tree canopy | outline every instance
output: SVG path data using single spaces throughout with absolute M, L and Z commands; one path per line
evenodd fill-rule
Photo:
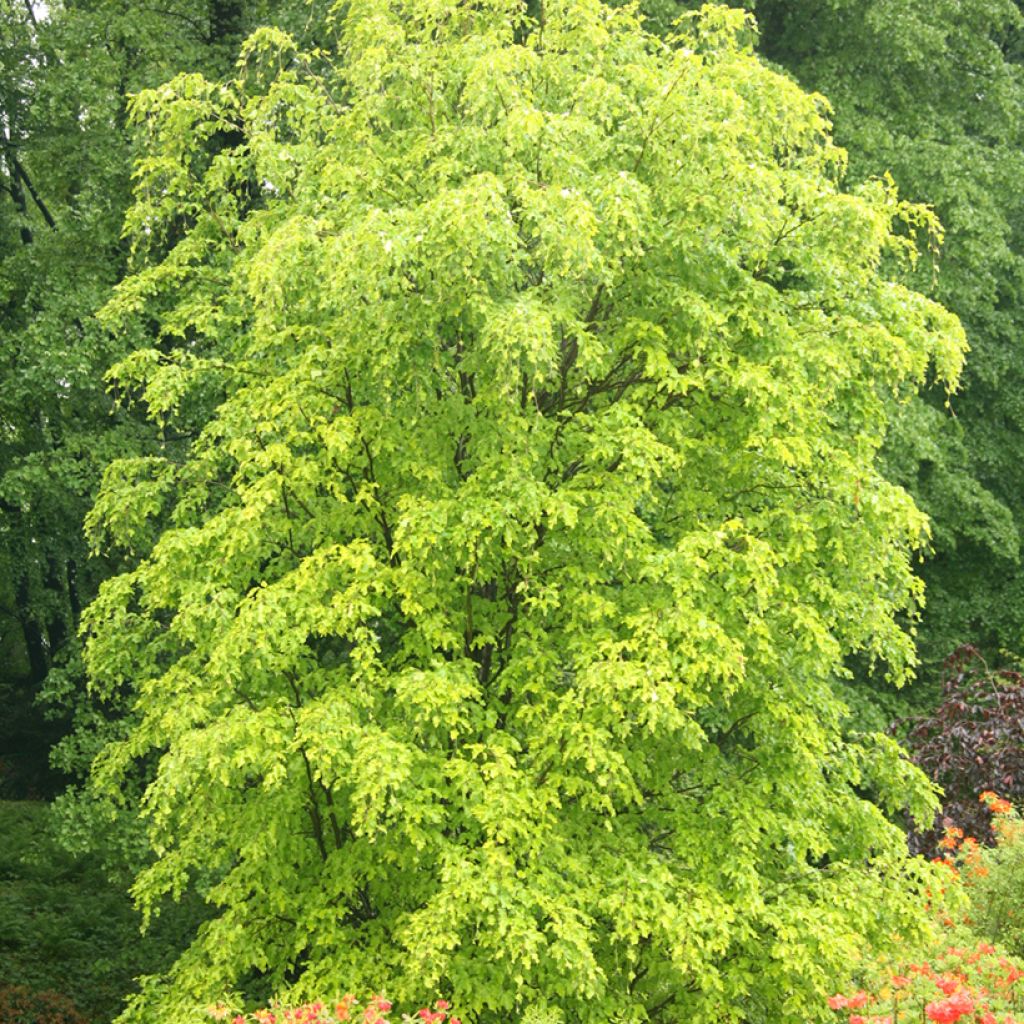
M 1020 538 L 1024 521 L 1020 454 L 1024 425 L 1020 381 L 1022 209 L 1018 183 L 1022 174 L 1022 12 L 1013 0 L 924 1 L 920 0 L 802 0 L 798 3 L 757 0 L 763 52 L 789 69 L 805 86 L 823 91 L 834 105 L 837 140 L 849 150 L 853 181 L 890 171 L 904 195 L 933 205 L 947 232 L 936 278 L 919 275 L 916 283 L 962 318 L 972 349 L 960 391 L 947 408 L 944 394 L 934 392 L 906 405 L 895 421 L 887 451 L 889 477 L 907 486 L 934 523 L 933 552 L 921 571 L 929 595 L 918 642 L 931 681 L 937 681 L 942 660 L 962 643 L 976 644 L 996 660 L 1021 649 L 1024 621 L 1020 568 Z
M 183 75 L 133 102 L 142 148 L 130 221 L 135 267 L 103 314 L 109 329 L 154 335 L 112 371 L 118 393 L 186 445 L 113 462 L 88 523 L 94 544 L 121 550 L 128 569 L 104 583 L 86 616 L 86 663 L 96 695 L 125 709 L 127 732 L 97 759 L 93 785 L 115 799 L 142 768 L 153 861 L 134 886 L 145 909 L 195 884 L 218 910 L 168 977 L 146 984 L 128 1019 L 179 1020 L 224 992 L 317 994 L 343 984 L 414 1000 L 449 991 L 481 1021 L 529 1004 L 582 1021 L 807 1019 L 865 940 L 883 947 L 916 922 L 914 882 L 896 812 L 932 813 L 931 794 L 886 737 L 845 733 L 837 683 L 854 653 L 880 660 L 899 681 L 914 661 L 904 625 L 921 598 L 910 563 L 927 521 L 878 463 L 893 402 L 909 399 L 930 373 L 952 386 L 966 345 L 956 318 L 899 280 L 940 230 L 928 210 L 902 202 L 886 178 L 842 191 L 843 155 L 831 142 L 827 107 L 751 54 L 752 25 L 742 12 L 705 8 L 671 45 L 645 31 L 634 13 L 590 0 L 547 0 L 531 18 L 518 1 L 352 0 L 333 9 L 333 34 L 314 51 L 269 28 L 249 38 L 234 80 Z
M 158 85 L 184 70 L 227 75 L 244 35 L 270 15 L 301 32 L 308 17 L 315 22 L 316 7 L 244 0 L 181 0 L 153 7 L 117 0 L 42 5 L 20 0 L 0 0 L 0 409 L 0 648 L 5 656 L 0 698 L 9 710 L 0 726 L 0 747 L 9 755 L 0 771 L 0 794 L 51 793 L 68 779 L 47 771 L 48 747 L 67 730 L 70 709 L 81 706 L 76 634 L 81 610 L 117 564 L 89 555 L 82 528 L 105 466 L 115 457 L 157 451 L 157 432 L 138 418 L 115 408 L 103 377 L 111 364 L 152 339 L 147 325 L 116 336 L 100 327 L 94 316 L 127 268 L 128 244 L 121 238 L 135 152 L 127 114 L 128 95 Z M 83 770 L 89 759 L 72 742 L 57 758 L 64 769 Z M 45 690 L 61 721 L 46 725 L 35 699 Z

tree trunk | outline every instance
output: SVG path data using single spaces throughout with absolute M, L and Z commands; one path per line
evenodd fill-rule
M 43 632 L 39 624 L 32 615 L 30 609 L 30 597 L 27 577 L 23 575 L 18 578 L 16 589 L 16 610 L 22 630 L 31 673 L 31 682 L 36 685 L 40 684 L 49 672 L 49 661 Z

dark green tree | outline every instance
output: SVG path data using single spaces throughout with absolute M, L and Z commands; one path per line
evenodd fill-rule
M 9 653 L 0 669 L 0 699 L 9 712 L 1 718 L 0 744 L 7 753 L 7 773 L 0 772 L 0 792 L 51 791 L 62 779 L 50 776 L 46 761 L 48 747 L 67 727 L 67 709 L 77 704 L 79 685 L 75 636 L 80 612 L 113 566 L 102 558 L 89 558 L 82 526 L 106 465 L 116 456 L 173 451 L 177 436 L 156 429 L 115 405 L 104 378 L 106 369 L 134 347 L 152 342 L 150 324 L 114 338 L 94 317 L 128 267 L 130 250 L 121 233 L 130 197 L 134 139 L 125 117 L 129 95 L 186 71 L 201 71 L 214 77 L 228 73 L 243 35 L 268 18 L 279 18 L 299 33 L 316 22 L 314 7 L 243 0 L 173 0 L 152 7 L 120 0 L 88 0 L 36 8 L 25 0 L 0 0 L 0 642 Z M 51 697 L 65 709 L 47 726 L 36 702 L 47 676 Z M 214 137 L 211 149 L 227 141 Z

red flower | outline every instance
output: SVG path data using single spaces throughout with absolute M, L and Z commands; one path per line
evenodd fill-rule
M 866 991 L 859 991 L 847 998 L 846 1004 L 849 1008 L 854 1009 L 862 1007 L 869 1002 L 870 997 Z
M 965 1015 L 973 1013 L 975 1008 L 974 1000 L 969 993 L 965 991 L 961 991 L 954 995 L 949 1001 L 955 1005 L 959 1015 Z
M 954 1008 L 950 1007 L 948 1001 L 939 1001 L 927 1004 L 925 1010 L 929 1019 L 939 1024 L 955 1024 L 959 1017 Z
M 972 1013 L 974 1009 L 974 1002 L 968 992 L 960 990 L 946 999 L 930 1003 L 926 1006 L 925 1010 L 928 1017 L 937 1024 L 956 1024 L 960 1017 Z
M 985 803 L 993 814 L 1008 814 L 1012 809 L 1012 804 L 1007 800 L 998 796 L 997 794 L 991 791 L 986 791 L 981 793 L 979 798 L 980 802 Z
M 839 994 L 836 994 L 828 999 L 828 1006 L 833 1010 L 845 1008 L 847 1004 L 846 997 Z

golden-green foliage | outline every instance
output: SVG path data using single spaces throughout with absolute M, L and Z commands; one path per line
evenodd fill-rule
M 885 179 L 845 193 L 823 102 L 772 72 L 749 52 L 750 25 L 741 13 L 708 7 L 671 47 L 596 0 L 549 0 L 535 21 L 514 1 L 359 0 L 339 5 L 331 48 L 307 54 L 277 31 L 250 38 L 233 82 L 185 76 L 135 101 L 143 146 L 130 218 L 138 266 L 104 316 L 115 330 L 157 320 L 161 344 L 132 354 L 111 379 L 161 422 L 200 424 L 185 461 L 143 459 L 113 466 L 89 524 L 95 543 L 132 552 L 131 569 L 106 583 L 86 618 L 88 668 L 96 695 L 125 704 L 127 729 L 95 762 L 94 788 L 114 800 L 143 766 L 148 783 L 143 806 L 156 859 L 134 885 L 145 910 L 198 883 L 217 911 L 166 980 L 147 985 L 129 1020 L 186 1021 L 200 1003 L 252 985 L 302 1001 L 342 984 L 415 1004 L 454 991 L 468 1018 L 491 1020 L 536 1003 L 576 1020 L 802 1021 L 823 1011 L 825 995 L 865 943 L 911 933 L 920 915 L 920 874 L 889 811 L 931 812 L 930 790 L 888 739 L 843 734 L 844 706 L 832 685 L 854 652 L 883 660 L 902 679 L 914 652 L 898 621 L 920 598 L 909 558 L 926 531 L 923 517 L 876 465 L 892 401 L 912 395 L 933 364 L 945 382 L 957 377 L 965 341 L 956 318 L 881 270 L 915 258 L 914 235 L 939 232 L 928 212 L 903 203 Z

